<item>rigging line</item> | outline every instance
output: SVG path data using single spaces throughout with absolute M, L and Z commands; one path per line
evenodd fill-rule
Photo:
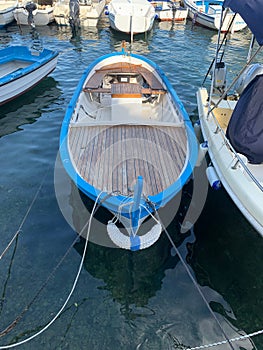
M 0 256 L 0 260 L 1 260 L 12 244 L 13 242 L 22 230 L 22 228 L 27 218 L 30 213 L 33 206 L 38 196 L 43 185 L 45 179 L 46 179 L 48 173 L 48 169 L 42 180 L 29 207 L 24 216 L 16 232 L 13 237 L 8 244 L 1 254 Z
M 88 225 L 87 235 L 85 240 L 85 244 L 83 253 L 79 266 L 77 274 L 75 278 L 71 289 L 64 303 L 57 313 L 56 314 L 49 322 L 46 326 L 44 326 L 41 330 L 30 337 L 23 340 L 19 342 L 4 346 L 0 346 L 0 349 L 9 349 L 19 345 L 21 345 L 29 341 L 30 341 L 41 334 L 45 331 L 53 324 L 63 311 L 65 308 L 68 302 L 74 291 L 78 281 L 83 266 L 86 253 L 88 244 L 88 240 L 91 226 L 91 222 L 95 212 L 96 207 L 100 197 L 101 196 L 103 192 L 100 192 L 100 193 L 97 197 L 92 210 L 88 223 L 85 224 L 85 228 Z
M 233 16 L 231 20 L 230 24 L 227 31 L 224 34 L 224 36 L 218 48 L 217 47 L 217 51 L 218 53 L 221 49 L 223 45 L 223 44 L 226 45 L 227 40 L 227 36 L 229 33 L 229 29 L 230 29 L 235 18 L 235 16 Z M 215 58 L 214 57 L 208 69 L 204 79 L 201 85 L 202 86 L 203 86 L 209 74 L 209 72 L 210 72 L 215 60 Z M 222 60 L 223 56 L 222 54 L 220 62 Z M 225 44 L 223 43 L 225 42 Z
M 198 291 L 200 295 L 207 307 L 210 312 L 214 318 L 226 340 L 232 350 L 234 350 L 233 346 L 230 341 L 223 328 L 215 314 L 212 309 L 201 290 L 200 286 L 198 285 L 191 272 L 189 268 L 183 258 L 172 239 L 168 232 L 166 228 L 163 224 L 157 211 L 156 210 L 156 215 L 164 230 L 169 240 L 176 252 L 179 258 L 187 272 L 194 285 Z

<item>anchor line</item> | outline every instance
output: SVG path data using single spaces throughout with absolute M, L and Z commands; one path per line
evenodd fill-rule
M 196 281 L 193 276 L 189 268 L 183 258 L 172 239 L 166 228 L 163 224 L 158 213 L 155 209 L 154 206 L 152 206 L 155 211 L 155 214 L 163 229 L 171 244 L 175 250 L 188 275 L 193 283 L 211 314 L 215 320 L 222 332 L 227 342 L 232 350 L 234 350 L 234 348 L 229 339 L 223 328 L 208 302 L 205 297 Z M 151 202 L 148 203 L 151 205 Z
M 64 255 L 49 275 L 46 280 L 42 285 L 33 298 L 26 306 L 23 311 L 19 314 L 13 322 L 2 331 L 0 333 L 0 337 L 1 337 L 9 333 L 17 324 L 21 320 L 24 315 L 40 294 L 48 283 L 51 278 L 69 253 L 69 252 L 74 245 L 82 234 L 86 228 L 88 226 L 84 249 L 76 277 L 75 278 L 71 289 L 63 305 L 52 319 L 39 331 L 33 335 L 19 342 L 8 345 L 0 346 L 0 350 L 5 349 L 9 349 L 23 344 L 35 338 L 41 334 L 50 327 L 61 314 L 65 308 L 76 287 L 84 262 L 86 254 L 92 219 L 100 206 L 111 194 L 109 193 L 99 202 L 99 200 L 103 192 L 101 192 L 97 197 L 95 202 L 90 216 L 88 220 L 83 227 L 81 231 L 77 236 Z M 99 205 L 97 207 L 98 201 Z

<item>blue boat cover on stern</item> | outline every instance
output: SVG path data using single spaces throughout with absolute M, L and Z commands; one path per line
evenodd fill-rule
M 250 29 L 255 36 L 257 41 L 258 41 L 259 45 L 263 45 L 263 27 L 262 23 L 263 17 L 263 0 L 225 0 L 222 7 L 226 8 L 229 7 L 233 11 L 239 13 L 247 24 Z
M 259 75 L 253 79 L 245 89 L 240 98 L 234 110 L 227 129 L 226 135 L 236 151 L 246 156 L 249 162 L 257 164 L 263 162 L 263 101 L 262 97 L 263 93 L 263 75 Z

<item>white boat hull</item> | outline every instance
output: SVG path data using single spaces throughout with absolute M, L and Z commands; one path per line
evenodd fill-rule
M 16 8 L 18 4 L 18 2 L 16 1 L 9 1 L 1 0 L 0 3 L 0 28 L 14 21 L 14 11 Z
M 54 21 L 53 7 L 47 6 L 47 7 L 43 9 L 39 8 L 34 11 L 33 12 L 33 21 L 36 26 L 44 26 Z M 22 8 L 19 8 L 14 11 L 14 15 L 15 19 L 19 26 L 20 25 L 28 25 L 28 13 L 26 9 Z
M 0 105 L 4 104 L 21 95 L 36 85 L 49 74 L 55 69 L 57 62 L 57 55 L 53 55 L 49 60 L 45 60 L 45 63 L 41 64 L 33 61 L 32 64 L 23 62 L 22 57 L 18 57 L 17 59 L 13 60 L 5 60 L 5 62 L 0 62 Z M 28 59 L 28 56 L 25 58 Z
M 208 94 L 206 88 L 200 88 L 197 93 L 197 99 L 200 122 L 203 136 L 206 141 L 208 141 L 208 152 L 217 174 L 224 187 L 232 199 L 239 209 L 255 229 L 263 236 L 263 205 L 258 205 L 263 202 L 263 193 L 255 184 L 238 161 L 236 156 L 229 148 L 223 135 L 211 114 L 207 118 L 207 102 Z M 263 185 L 263 164 L 248 164 L 247 166 L 250 172 L 256 177 L 259 182 Z M 221 106 L 225 107 L 225 116 L 233 110 L 236 103 L 235 101 L 226 101 L 222 100 Z M 241 155 L 241 159 L 246 163 L 246 158 Z
M 136 34 L 143 33 L 151 30 L 154 22 L 155 16 L 155 11 L 152 5 L 147 1 L 130 2 L 125 0 L 120 1 L 118 0 L 112 0 L 108 8 L 110 25 L 112 29 L 129 34 L 131 33 Z
M 184 4 L 187 9 L 188 7 L 188 15 L 195 23 L 210 29 L 218 31 L 220 27 L 221 13 L 221 5 L 211 5 L 211 10 L 207 12 L 205 11 L 205 7 L 196 5 L 196 1 L 188 0 L 184 0 Z M 236 14 L 235 18 L 230 30 L 232 32 L 236 32 L 244 29 L 247 25 L 239 14 Z M 225 32 L 229 29 L 229 25 L 234 17 L 234 12 L 228 12 L 221 28 L 221 32 Z
M 150 1 L 154 8 L 157 16 L 157 20 L 162 21 L 175 21 L 179 22 L 182 21 L 186 21 L 188 14 L 188 9 L 180 6 L 177 6 L 175 2 L 167 1 Z
M 105 0 L 100 0 L 102 1 L 94 2 L 89 5 L 80 4 L 80 14 L 79 18 L 80 26 L 85 27 L 91 27 L 96 26 L 105 6 Z M 54 17 L 57 24 L 61 26 L 68 26 L 70 25 L 69 20 L 70 14 L 69 3 L 60 1 L 56 3 L 55 2 L 54 11 Z

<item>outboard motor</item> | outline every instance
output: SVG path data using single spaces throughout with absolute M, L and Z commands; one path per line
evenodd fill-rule
M 79 15 L 80 17 L 80 7 L 79 0 L 70 0 L 69 3 L 69 23 L 74 34 L 79 27 L 80 25 Z
M 217 62 L 215 66 L 214 81 L 214 85 L 213 87 L 221 92 L 224 91 L 226 84 L 226 66 L 224 62 L 222 61 L 218 62 Z
M 236 83 L 234 87 L 235 92 L 239 95 L 241 95 L 244 90 L 249 83 L 258 75 L 262 75 L 263 73 L 263 65 L 256 63 L 257 64 L 252 64 L 248 66 L 240 76 Z
M 32 27 L 34 28 L 35 26 L 33 16 L 33 10 L 34 12 L 37 8 L 37 6 L 34 2 L 30 2 L 26 4 L 25 8 L 28 13 L 28 24 Z

